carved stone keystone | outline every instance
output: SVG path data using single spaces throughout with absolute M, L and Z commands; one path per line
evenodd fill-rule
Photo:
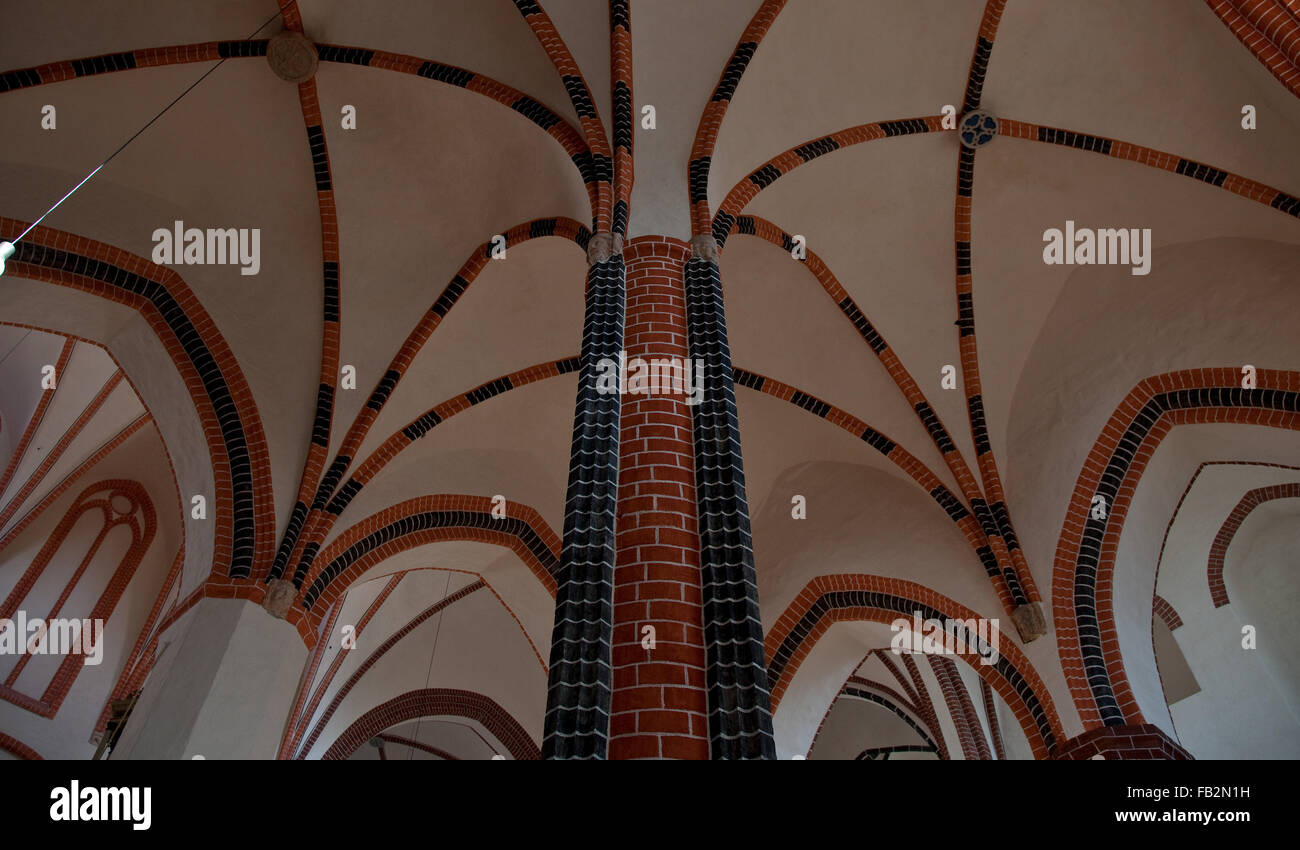
M 957 128 L 961 144 L 968 149 L 973 150 L 986 144 L 993 140 L 997 136 L 998 123 L 996 118 L 988 113 L 981 110 L 975 110 L 963 115 Z
M 303 33 L 286 30 L 277 34 L 270 39 L 267 48 L 267 61 L 274 73 L 283 80 L 296 84 L 304 82 L 312 78 L 317 70 L 319 59 L 316 47 Z

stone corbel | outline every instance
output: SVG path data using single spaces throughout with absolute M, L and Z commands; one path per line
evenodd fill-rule
M 715 264 L 719 262 L 720 254 L 717 243 L 713 236 L 709 234 L 702 234 L 692 237 L 690 244 L 692 257 L 708 260 Z
M 606 231 L 593 234 L 590 239 L 587 248 L 587 257 L 589 265 L 596 265 L 606 262 L 615 256 L 621 255 L 623 248 L 623 237 L 618 234 Z

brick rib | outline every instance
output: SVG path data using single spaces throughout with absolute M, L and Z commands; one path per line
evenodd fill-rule
M 596 210 L 598 197 L 591 152 L 578 130 L 534 99 L 493 79 L 469 70 L 404 54 L 331 44 L 316 44 L 320 61 L 363 66 L 409 74 L 459 87 L 494 100 L 515 111 L 543 130 L 563 147 L 583 178 L 592 210 Z M 35 67 L 0 72 L 0 93 L 94 75 L 151 67 L 242 58 L 265 58 L 268 40 L 257 40 L 212 42 L 144 49 L 57 62 Z M 295 29 L 287 23 L 292 10 L 285 10 L 286 28 Z M 295 30 L 302 32 L 300 17 Z
M 734 221 L 759 192 L 781 177 L 810 161 L 846 147 L 887 138 L 933 132 L 953 132 L 942 126 L 943 115 L 875 122 L 856 126 L 811 140 L 788 150 L 773 158 L 741 180 L 730 190 L 712 221 L 712 233 L 721 249 L 724 244 Z M 693 184 L 701 178 L 692 177 Z
M 298 689 L 277 757 L 288 760 L 297 749 L 306 730 L 306 725 L 315 714 L 317 708 L 339 668 L 350 652 L 341 646 L 315 690 L 310 690 L 319 666 L 330 646 L 337 620 L 343 607 L 343 603 L 332 605 L 320 634 L 320 638 L 313 650 L 310 663 Z M 355 626 L 354 636 L 359 639 L 372 618 L 406 575 L 405 570 L 390 577 L 374 600 L 367 607 Z M 304 708 L 309 692 L 312 700 Z
M 612 212 L 612 231 L 621 236 L 626 234 L 630 212 L 630 204 L 635 175 L 633 154 L 635 131 L 633 84 L 633 53 L 632 46 L 630 0 L 610 0 L 611 48 L 611 99 L 613 106 L 612 120 L 614 141 L 614 204 Z
M 793 404 L 847 431 L 876 449 L 910 477 L 929 495 L 957 526 L 983 565 L 1005 610 L 1014 611 L 1014 604 L 1006 583 L 1000 580 L 999 566 L 977 519 L 926 465 L 895 441 L 856 417 L 813 396 L 770 378 L 736 368 L 736 383 Z
M 1300 97 L 1300 28 L 1298 24 L 1296 4 L 1291 0 L 1284 6 L 1271 0 L 1207 0 L 1207 4 L 1233 34 L 1268 70 L 1274 77 L 1294 94 Z
M 1251 179 L 1170 153 L 1123 141 L 1009 119 L 998 118 L 998 135 L 1074 148 L 1132 162 L 1170 172 L 1214 186 L 1300 219 L 1300 198 Z
M 593 229 L 599 233 L 611 230 L 611 185 L 613 178 L 613 156 L 598 109 L 580 69 L 553 23 L 538 0 L 514 0 L 515 4 L 560 76 L 573 107 L 578 116 L 585 141 L 590 151 L 591 171 L 596 183 L 597 201 L 594 212 Z
M 424 622 L 483 587 L 485 583 L 480 579 L 432 604 L 394 632 L 362 661 L 335 693 L 327 707 L 297 750 L 296 759 L 303 759 L 311 750 L 346 697 L 371 667 L 390 650 Z M 316 697 L 302 718 L 304 725 L 310 721 L 321 696 L 328 688 L 332 676 L 348 653 L 340 649 L 329 672 L 317 691 Z M 381 598 L 367 610 L 366 619 L 383 603 Z M 294 747 L 298 748 L 298 738 L 294 742 Z
M 0 478 L 0 497 L 2 497 L 17 469 L 32 439 L 42 423 L 45 413 L 52 402 L 76 343 L 72 338 L 65 341 L 55 365 L 55 387 L 44 389 L 32 414 L 27 422 L 21 437 L 11 456 L 6 468 Z M 0 528 L 5 524 L 0 521 Z
M 300 559 L 294 582 L 300 587 L 309 583 L 319 571 L 318 548 L 328 536 L 343 513 L 360 491 L 394 459 L 417 440 L 426 436 L 438 425 L 450 418 L 504 392 L 546 379 L 570 373 L 576 369 L 576 357 L 536 365 L 501 376 L 465 392 L 459 393 L 422 413 L 392 434 L 363 460 L 346 480 L 341 482 L 335 495 L 326 503 L 318 496 L 317 507 L 309 516 L 312 551 Z
M 974 306 L 971 225 L 975 151 L 959 144 L 954 214 L 955 284 L 959 354 L 963 388 L 966 394 L 968 421 L 984 496 L 971 503 L 988 537 L 1016 606 L 1042 601 L 1015 533 L 986 424 L 979 364 Z M 1006 0 L 988 0 L 981 20 L 967 82 L 964 109 L 967 113 L 980 107 L 984 80 Z
M 903 579 L 861 574 L 837 574 L 812 578 L 773 625 L 766 638 L 774 711 L 802 664 L 822 636 L 835 622 L 868 621 L 887 623 L 919 612 L 923 618 L 943 621 L 980 619 L 974 611 L 924 586 Z M 975 661 L 971 667 L 993 687 L 1014 712 L 1038 758 L 1047 758 L 1063 737 L 1062 728 L 1050 694 L 1036 670 L 1017 645 L 999 635 L 995 638 L 999 655 L 997 664 L 988 665 Z
M 945 426 L 919 386 L 880 332 L 874 326 L 867 315 L 854 301 L 819 255 L 807 250 L 803 264 L 817 280 L 848 321 L 853 324 L 900 391 L 908 405 L 927 431 L 957 483 L 965 500 L 962 506 L 968 510 L 981 505 L 974 513 L 983 542 L 976 546 L 976 552 L 988 547 L 989 554 L 981 559 L 985 563 L 991 556 L 996 567 L 989 575 L 999 596 L 1010 600 L 1006 611 L 1011 612 L 1018 601 L 1011 588 L 1020 588 L 1011 560 L 1006 557 L 998 559 L 999 549 L 993 547 L 990 534 L 1002 539 L 992 521 L 992 514 L 982 509 L 984 499 L 964 458 L 951 439 Z M 758 216 L 739 216 L 733 224 L 731 232 L 755 236 L 789 252 L 793 244 L 793 237 L 771 222 Z
M 23 239 L 13 260 L 15 274 L 34 280 L 68 287 L 130 307 L 142 315 L 165 348 L 185 382 L 203 425 L 214 472 L 215 492 L 211 495 L 216 513 L 216 540 L 210 581 L 228 593 L 248 592 L 243 582 L 257 566 L 273 558 L 275 515 L 268 451 L 256 401 L 235 357 L 214 321 L 182 278 L 172 270 L 105 244 L 46 227 L 37 227 Z M 0 234 L 11 240 L 25 229 L 25 222 L 0 217 Z
M 980 684 L 982 699 L 992 739 L 994 752 L 997 760 L 1006 760 L 1005 750 L 996 711 L 996 706 L 992 690 L 986 681 L 981 679 Z
M 1209 553 L 1207 565 L 1207 580 L 1215 609 L 1230 604 L 1223 576 L 1226 553 L 1234 537 L 1250 513 L 1262 504 L 1272 500 L 1290 498 L 1300 498 L 1300 481 L 1252 489 L 1243 496 L 1230 512 L 1217 533 Z M 1157 610 L 1171 629 L 1177 628 L 1173 623 L 1181 624 L 1181 620 L 1169 604 L 1157 596 Z M 1168 611 L 1160 611 L 1160 602 Z
M 688 187 L 693 237 L 710 233 L 712 218 L 708 201 L 708 184 L 713 152 L 724 116 L 741 78 L 767 32 L 785 5 L 786 0 L 764 0 L 743 32 L 735 49 L 725 65 L 710 100 L 701 114 L 688 163 Z
M 0 513 L 0 528 L 5 527 L 25 501 L 38 486 L 71 444 L 98 412 L 108 398 L 124 379 L 124 373 L 119 369 L 114 372 L 73 422 L 49 450 L 34 471 L 27 476 L 22 486 Z M 60 370 L 59 376 L 61 380 L 63 375 Z
M 466 540 L 501 545 L 515 552 L 547 591 L 554 596 L 560 551 L 560 539 L 536 510 L 519 502 L 506 502 L 504 517 L 492 512 L 495 506 L 488 496 L 442 494 L 417 497 L 383 509 L 345 530 L 323 549 L 297 600 L 317 626 L 325 613 L 367 569 L 401 551 L 440 540 Z
M 309 147 L 309 156 L 316 178 L 322 246 L 322 340 L 317 401 L 297 498 L 273 563 L 267 566 L 265 576 L 268 581 L 281 576 L 307 513 L 312 492 L 317 488 L 327 460 L 334 419 L 334 405 L 338 389 L 342 303 L 338 221 L 329 155 L 314 77 L 297 86 Z
M 1161 374 L 1143 380 L 1120 402 L 1091 449 L 1077 480 L 1058 543 L 1053 570 L 1054 619 L 1062 668 L 1085 728 L 1142 723 L 1141 714 L 1124 672 L 1113 610 L 1113 566 L 1120 536 L 1134 489 L 1157 446 L 1175 426 L 1202 422 L 1241 423 L 1300 430 L 1300 371 L 1258 370 L 1256 389 L 1241 389 L 1239 370 L 1229 367 L 1195 369 Z M 1095 511 L 1093 501 L 1099 495 L 1106 510 Z
M 412 329 L 378 380 L 369 398 L 352 422 L 327 472 L 322 478 L 292 546 L 289 557 L 273 566 L 269 578 L 281 578 L 290 564 L 297 564 L 292 577 L 295 585 L 301 587 L 315 553 L 323 543 L 326 507 L 345 484 L 344 479 L 373 424 L 405 375 L 416 356 L 443 320 L 490 261 L 493 244 L 489 241 L 479 245 Z M 571 219 L 558 217 L 525 222 L 504 232 L 507 250 L 535 238 L 551 236 L 570 239 L 584 249 L 591 234 L 582 224 Z M 291 525 L 286 532 L 286 540 L 290 539 L 295 528 Z
M 931 655 L 928 659 L 939 683 L 951 718 L 956 729 L 964 757 L 968 760 L 990 760 L 991 755 L 968 692 L 953 661 L 947 657 Z
M 453 689 L 432 688 L 408 692 L 398 696 L 365 713 L 346 729 L 324 754 L 323 759 L 345 759 L 365 742 L 387 729 L 409 720 L 423 717 L 444 715 L 465 717 L 481 724 L 517 759 L 537 759 L 541 754 L 528 732 L 503 708 L 493 700 L 475 692 Z

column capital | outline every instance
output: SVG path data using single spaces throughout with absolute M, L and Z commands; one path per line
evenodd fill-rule
M 587 257 L 589 265 L 598 265 L 622 253 L 624 242 L 622 235 L 607 231 L 602 231 L 592 235 L 587 246 Z
M 274 617 L 278 619 L 284 619 L 290 608 L 296 595 L 297 589 L 290 580 L 278 579 L 269 583 L 262 604 L 263 608 Z
M 709 234 L 700 234 L 692 237 L 690 244 L 692 257 L 705 259 L 718 264 L 720 257 L 720 252 L 715 238 Z

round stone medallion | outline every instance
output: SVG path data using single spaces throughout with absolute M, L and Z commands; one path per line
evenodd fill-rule
M 314 44 L 302 33 L 287 30 L 279 33 L 270 39 L 267 48 L 267 60 L 274 73 L 282 79 L 295 84 L 304 82 L 314 76 L 318 65 L 318 55 Z
M 996 136 L 998 124 L 996 118 L 981 110 L 975 110 L 964 115 L 958 126 L 958 132 L 962 145 L 973 150 L 986 144 Z

